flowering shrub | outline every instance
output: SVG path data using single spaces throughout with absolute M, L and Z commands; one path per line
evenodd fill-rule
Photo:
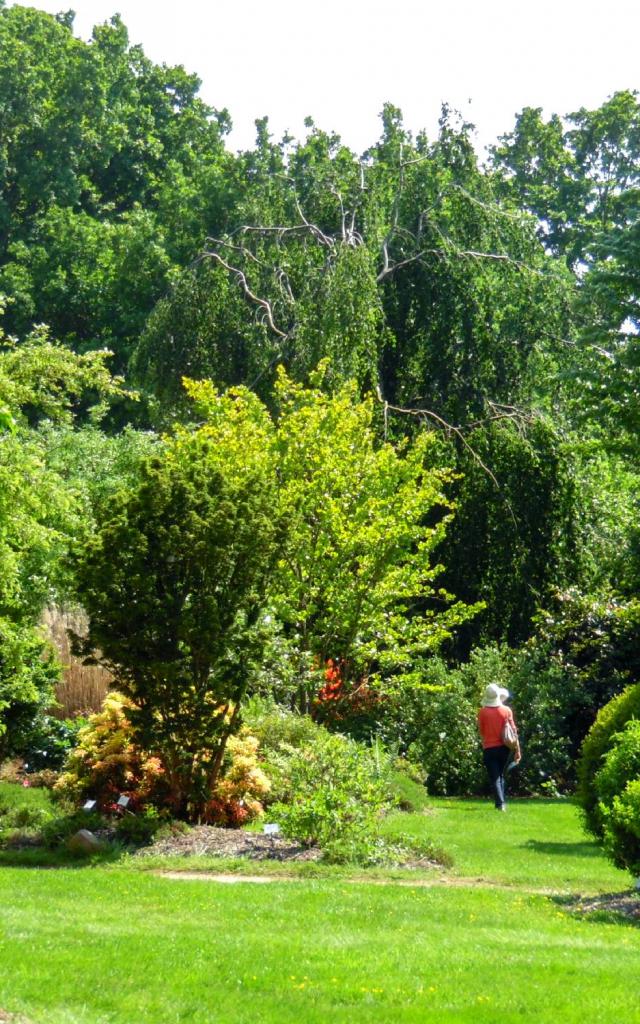
M 261 799 L 267 795 L 271 787 L 269 780 L 258 763 L 259 740 L 244 727 L 237 736 L 230 737 L 227 743 L 225 768 L 205 807 L 203 820 L 207 823 L 237 827 L 260 815 L 264 809 Z
M 116 812 L 118 798 L 122 795 L 129 797 L 128 811 L 142 812 L 154 807 L 160 809 L 170 806 L 171 791 L 161 758 L 146 753 L 134 741 L 134 732 L 124 710 L 132 704 L 118 692 L 111 692 L 106 696 L 101 712 L 91 716 L 78 735 L 78 744 L 69 756 L 64 771 L 54 787 L 54 794 L 76 804 L 88 798 L 96 799 L 98 808 L 104 813 Z M 201 818 L 202 822 L 232 826 L 239 826 L 262 812 L 261 798 L 269 791 L 269 781 L 259 766 L 257 756 L 258 740 L 243 729 L 239 735 L 228 739 L 222 773 L 206 804 Z M 142 827 L 138 831 L 145 834 L 150 830 Z
M 344 683 L 342 670 L 339 662 L 329 659 L 324 670 L 324 676 L 325 682 L 319 691 L 316 701 L 316 705 L 320 705 L 324 703 L 334 702 L 340 700 L 344 694 Z
M 315 720 L 332 728 L 338 729 L 357 739 L 369 739 L 377 732 L 381 715 L 384 711 L 385 697 L 369 685 L 367 679 L 353 680 L 346 679 L 345 665 L 338 660 L 328 659 L 323 673 L 325 682 L 320 689 L 313 704 L 312 714 Z
M 134 743 L 132 727 L 125 714 L 125 709 L 131 703 L 118 692 L 110 692 L 106 697 L 101 711 L 89 717 L 88 722 L 78 733 L 78 744 L 68 757 L 65 768 L 54 788 L 54 793 L 75 803 L 87 798 L 95 799 L 100 810 L 109 813 L 115 811 L 119 795 L 130 797 L 129 810 L 139 810 L 150 804 L 160 806 L 167 801 L 168 787 L 162 763 L 158 757 L 148 755 Z

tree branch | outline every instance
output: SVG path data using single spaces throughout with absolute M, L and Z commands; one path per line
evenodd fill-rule
M 273 333 L 285 340 L 288 336 L 288 332 L 283 331 L 277 327 L 274 321 L 271 305 L 268 301 L 257 296 L 252 292 L 249 286 L 245 275 L 242 270 L 233 266 L 226 261 L 215 251 L 203 251 L 201 258 L 207 257 L 215 261 L 230 273 L 234 275 L 239 283 L 246 298 L 251 302 L 263 309 L 265 318 Z

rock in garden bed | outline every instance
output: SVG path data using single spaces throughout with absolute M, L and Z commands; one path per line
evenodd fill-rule
M 204 855 L 229 858 L 243 857 L 252 860 L 307 861 L 317 861 L 323 855 L 318 847 L 309 848 L 278 835 L 265 835 L 261 833 L 201 825 L 194 827 L 187 832 L 161 838 L 139 851 L 137 856 L 185 856 Z

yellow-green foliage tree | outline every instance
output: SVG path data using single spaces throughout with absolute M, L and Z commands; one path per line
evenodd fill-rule
M 278 484 L 274 513 L 287 526 L 268 589 L 268 601 L 285 656 L 299 689 L 299 702 L 304 709 L 318 686 L 318 675 L 311 668 L 339 662 L 345 678 L 353 681 L 374 673 L 410 681 L 422 658 L 438 649 L 454 628 L 473 612 L 438 587 L 439 567 L 432 554 L 444 535 L 452 511 L 444 494 L 449 473 L 430 467 L 433 437 L 424 433 L 408 444 L 379 443 L 373 398 L 359 399 L 356 382 L 341 385 L 331 394 L 323 390 L 328 364 L 322 363 L 307 388 L 294 382 L 281 368 L 277 378 L 275 423 L 269 436 L 272 451 L 264 456 L 275 461 Z M 220 395 L 209 382 L 186 385 L 211 424 L 223 423 L 228 396 Z

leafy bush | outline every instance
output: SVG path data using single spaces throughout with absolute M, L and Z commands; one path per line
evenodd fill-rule
M 278 751 L 283 744 L 298 749 L 315 740 L 318 735 L 326 735 L 326 731 L 306 715 L 291 711 L 272 700 L 254 696 L 244 705 L 243 720 L 249 732 L 259 740 L 261 757 L 268 759 L 270 753 Z
M 599 798 L 596 786 L 596 777 L 602 766 L 603 759 L 614 744 L 614 736 L 622 731 L 629 720 L 640 717 L 640 683 L 628 688 L 605 705 L 598 714 L 595 721 L 583 743 L 577 766 L 578 786 L 577 795 L 583 811 L 586 829 L 598 838 L 604 838 L 604 824 L 599 805 Z
M 267 795 L 271 787 L 269 780 L 258 763 L 258 752 L 259 740 L 248 732 L 245 726 L 238 735 L 230 737 L 227 743 L 223 770 L 204 808 L 203 822 L 234 827 L 240 826 L 260 815 L 264 809 L 261 800 Z
M 166 818 L 162 816 L 156 808 L 148 807 L 137 814 L 126 813 L 116 822 L 116 833 L 118 838 L 127 845 L 140 846 L 148 844 L 159 830 L 166 822 Z
M 47 768 L 34 772 L 29 772 L 27 781 L 30 787 L 53 789 L 59 777 L 59 773 L 52 769 Z
M 57 771 L 61 769 L 66 758 L 75 745 L 79 731 L 86 723 L 86 719 L 80 718 L 60 721 L 47 714 L 42 714 L 35 718 L 31 726 L 25 730 L 20 750 L 25 762 L 25 768 L 28 772 Z
M 381 845 L 378 828 L 381 815 L 391 804 L 391 763 L 387 754 L 379 747 L 369 749 L 345 737 L 319 734 L 314 743 L 296 751 L 290 750 L 284 783 L 287 801 L 274 804 L 271 809 L 272 816 L 280 823 L 283 833 L 306 844 L 318 843 L 328 859 L 336 861 L 376 859 L 376 851 Z
M 0 615 L 0 762 L 6 758 L 19 756 L 24 757 L 29 745 L 29 735 L 33 728 L 33 724 L 55 701 L 54 688 L 59 679 L 60 667 L 53 651 L 43 640 L 35 627 L 25 626 L 20 628 Z
M 570 666 L 565 666 L 547 656 L 546 652 L 531 644 L 511 654 L 511 671 L 507 686 L 513 696 L 513 707 L 519 729 L 523 758 L 517 772 L 517 783 L 519 791 L 527 793 L 544 792 L 564 792 L 573 788 L 575 780 L 574 753 L 569 724 L 582 696 L 580 679 Z
M 614 798 L 624 790 L 628 782 L 640 779 L 640 720 L 631 719 L 626 724 L 623 730 L 612 737 L 612 746 L 604 757 L 602 765 L 595 777 L 594 784 L 601 809 L 610 807 Z
M 618 867 L 631 870 L 636 876 L 640 875 L 640 778 L 629 782 L 621 793 L 614 797 L 611 807 L 603 811 L 604 827 L 604 849 Z
M 605 850 L 618 867 L 630 869 L 640 874 L 640 720 L 630 720 L 622 731 L 612 736 L 612 745 L 604 758 L 602 766 L 595 776 L 594 784 L 598 799 L 598 809 L 603 828 L 603 842 Z
M 408 747 L 407 754 L 411 760 L 419 762 L 424 772 L 426 786 L 429 793 L 441 795 L 460 795 L 478 792 L 484 780 L 478 731 L 476 723 L 477 704 L 469 698 L 462 681 L 455 679 L 441 692 L 424 692 L 414 689 L 411 694 L 410 704 L 412 717 L 419 729 L 417 737 Z
M 395 763 L 392 778 L 392 790 L 398 810 L 414 813 L 423 811 L 430 806 L 430 801 L 422 781 L 422 771 L 416 776 L 416 768 L 404 759 L 397 759 Z
M 569 752 L 572 759 L 577 758 L 581 745 L 599 710 L 627 686 L 640 680 L 640 601 L 622 603 L 612 599 L 604 600 L 580 596 L 570 591 L 557 595 L 554 606 L 538 616 L 535 638 L 524 649 L 535 655 L 535 666 L 538 671 L 551 664 L 564 675 L 565 683 L 561 697 L 565 710 L 564 730 L 569 742 Z
M 11 808 L 2 813 L 0 808 L 0 826 L 3 830 L 8 829 L 31 829 L 40 827 L 51 818 L 53 812 L 42 807 L 23 805 Z
M 105 819 L 98 813 L 87 813 L 80 811 L 59 814 L 45 822 L 41 830 L 42 841 L 45 846 L 52 849 L 64 844 L 68 839 L 81 829 L 86 829 L 94 832 L 105 827 Z
M 105 699 L 102 710 L 89 718 L 78 734 L 78 745 L 69 756 L 63 772 L 53 790 L 61 798 L 77 803 L 89 797 L 96 800 L 101 812 L 112 812 L 121 794 L 130 797 L 130 809 L 139 810 L 151 804 L 161 806 L 168 797 L 168 786 L 164 770 L 160 760 L 145 753 L 134 743 L 132 727 L 124 711 L 129 702 L 120 693 L 110 692 Z
M 290 799 L 289 765 L 292 758 L 299 751 L 323 742 L 330 735 L 326 729 L 318 724 L 308 715 L 289 710 L 268 698 L 253 697 L 246 705 L 244 715 L 245 727 L 259 742 L 259 763 L 267 778 L 270 787 L 261 795 L 264 806 Z
M 53 811 L 48 793 L 18 785 L 5 783 L 0 785 L 0 846 L 24 845 L 25 842 L 31 844 L 37 841 L 41 830 L 45 823 L 53 817 Z

